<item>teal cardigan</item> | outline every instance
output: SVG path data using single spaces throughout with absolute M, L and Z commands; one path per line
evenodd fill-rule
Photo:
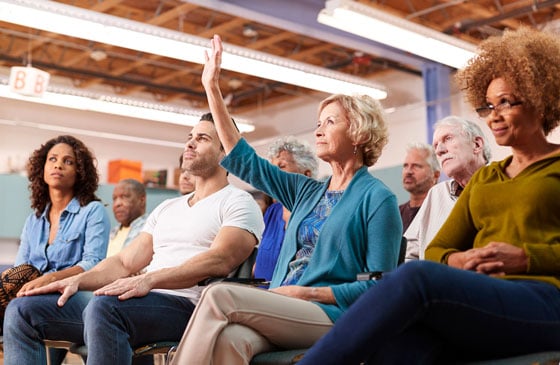
M 367 271 L 389 271 L 396 267 L 402 234 L 402 224 L 395 195 L 379 180 L 372 176 L 365 166 L 358 170 L 321 229 L 316 246 L 305 271 L 297 284 L 302 286 L 321 287 L 331 287 L 336 301 L 337 305 L 318 303 L 333 322 L 363 293 L 376 281 L 356 281 L 357 273 Z M 293 259 L 298 249 L 296 237 L 300 224 L 310 213 L 324 195 L 330 180 L 318 181 L 300 174 L 284 172 L 256 154 L 255 150 L 242 138 L 221 163 L 229 172 L 276 199 L 292 213 L 288 224 L 280 254 L 272 279 L 271 288 L 280 286 L 288 272 L 288 265 Z

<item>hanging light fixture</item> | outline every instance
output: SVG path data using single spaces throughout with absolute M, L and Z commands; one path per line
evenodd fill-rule
M 197 110 L 164 104 L 150 102 L 145 100 L 122 97 L 84 91 L 79 89 L 48 86 L 40 97 L 13 92 L 7 79 L 0 77 L 0 98 L 5 98 L 41 104 L 103 113 L 166 123 L 188 126 L 193 126 L 199 122 L 202 112 Z M 251 132 L 255 130 L 255 126 L 240 118 L 235 117 L 240 132 Z
M 467 64 L 468 60 L 474 56 L 476 47 L 469 43 L 418 24 L 414 23 L 352 0 L 328 0 L 325 7 L 318 15 L 317 22 L 390 46 L 457 69 L 462 68 Z
M 59 3 L 43 0 L 3 0 L 0 4 L 0 20 L 33 28 L 79 38 L 200 64 L 204 63 L 204 52 L 210 44 L 207 39 L 164 28 Z M 233 71 L 320 91 L 328 93 L 367 94 L 377 99 L 383 99 L 388 95 L 382 86 L 362 78 L 257 51 L 246 48 L 225 44 L 221 68 Z

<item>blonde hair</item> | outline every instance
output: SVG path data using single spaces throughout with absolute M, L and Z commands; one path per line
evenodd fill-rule
M 378 101 L 367 95 L 350 96 L 340 94 L 336 94 L 328 97 L 321 102 L 318 109 L 319 114 L 328 105 L 335 102 L 339 104 L 345 112 L 350 124 L 348 134 L 350 138 L 362 152 L 364 165 L 371 166 L 375 164 L 380 156 L 383 149 L 388 141 L 388 132 L 385 119 L 384 111 L 381 105 Z

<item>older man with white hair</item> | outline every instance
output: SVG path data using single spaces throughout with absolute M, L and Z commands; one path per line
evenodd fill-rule
M 417 214 L 404 234 L 408 241 L 405 260 L 424 259 L 424 251 L 447 218 L 460 194 L 474 173 L 481 167 L 488 163 L 491 157 L 491 152 L 486 138 L 478 125 L 461 117 L 449 116 L 435 123 L 433 139 L 433 147 L 443 171 L 451 179 L 437 184 L 431 188 Z

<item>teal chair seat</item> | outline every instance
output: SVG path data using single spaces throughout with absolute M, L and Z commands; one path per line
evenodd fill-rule
M 275 351 L 263 353 L 256 355 L 251 361 L 250 365 L 288 365 L 295 364 L 302 358 L 305 353 L 306 349 L 298 349 L 294 350 Z

